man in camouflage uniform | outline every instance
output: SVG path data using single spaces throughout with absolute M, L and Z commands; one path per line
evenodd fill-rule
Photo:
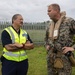
M 69 56 L 64 55 L 69 51 L 74 51 L 75 47 L 73 44 L 73 40 L 72 40 L 75 33 L 75 20 L 71 18 L 66 17 L 66 13 L 64 12 L 61 13 L 60 10 L 60 6 L 57 4 L 52 4 L 48 6 L 48 14 L 49 16 L 52 21 L 50 23 L 49 27 L 47 27 L 45 41 L 45 45 L 47 52 L 47 63 L 48 71 L 48 75 L 71 75 L 72 73 L 72 66 L 70 61 L 68 57 Z M 63 66 L 62 67 L 58 66 L 61 68 L 55 68 L 54 66 L 54 62 L 57 57 L 57 53 L 59 53 L 59 57 L 61 58 L 63 62 Z M 53 24 L 54 26 L 54 27 L 52 26 Z

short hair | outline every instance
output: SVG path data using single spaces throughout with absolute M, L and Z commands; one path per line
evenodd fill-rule
M 60 11 L 60 6 L 59 5 L 55 3 L 56 4 L 50 4 L 48 7 L 52 6 L 54 10 L 56 10 Z
M 19 14 L 14 14 L 16 15 L 13 15 L 12 19 L 12 23 L 13 25 L 13 21 L 17 19 L 18 16 L 22 16 Z

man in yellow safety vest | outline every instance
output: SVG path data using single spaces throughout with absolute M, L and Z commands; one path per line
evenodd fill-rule
M 2 62 L 2 75 L 27 75 L 28 67 L 28 58 L 26 52 L 26 50 L 29 50 L 34 48 L 34 47 L 33 43 L 28 34 L 25 30 L 21 29 L 21 27 L 23 24 L 23 19 L 22 15 L 18 14 L 15 14 L 12 18 L 12 26 L 10 26 L 4 29 L 2 32 L 1 38 L 3 47 L 3 54 L 1 58 Z

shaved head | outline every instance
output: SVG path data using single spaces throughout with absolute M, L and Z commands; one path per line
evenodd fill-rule
M 57 4 L 52 4 L 47 7 L 51 7 L 51 5 L 54 10 L 58 10 L 60 13 L 60 6 Z

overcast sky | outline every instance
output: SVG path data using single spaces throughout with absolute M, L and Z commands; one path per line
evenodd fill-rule
M 0 21 L 4 21 L 2 20 L 6 21 L 4 20 L 9 21 L 11 21 L 12 16 L 15 14 L 21 14 L 23 17 L 25 22 L 41 22 L 49 20 L 49 18 L 47 14 L 47 6 L 50 4 L 54 3 L 58 3 L 60 5 L 61 9 L 61 11 L 66 11 L 67 15 L 67 16 L 71 17 L 75 19 L 75 0 L 0 0 Z

